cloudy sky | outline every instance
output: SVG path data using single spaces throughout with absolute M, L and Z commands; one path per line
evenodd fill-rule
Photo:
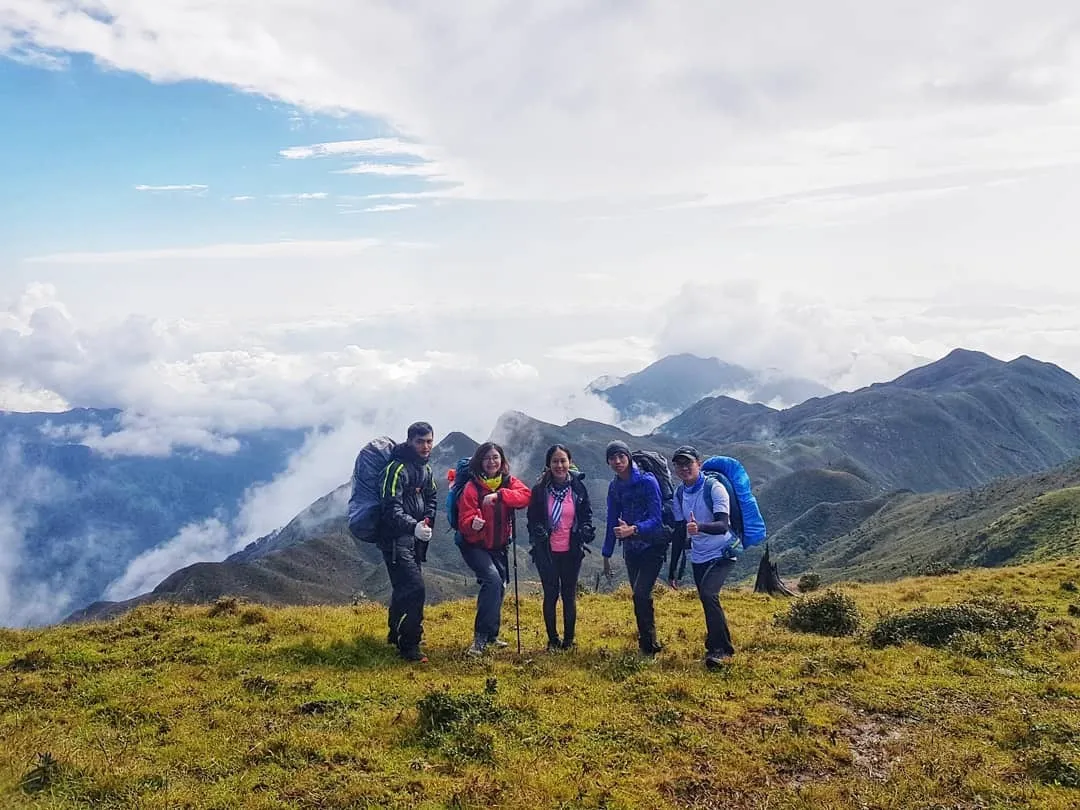
M 123 435 L 83 439 L 103 452 L 164 455 L 183 445 L 228 453 L 233 430 L 270 425 L 337 428 L 310 441 L 281 480 L 251 495 L 237 526 L 197 524 L 130 572 L 126 594 L 188 560 L 213 558 L 276 526 L 343 479 L 356 445 L 373 431 L 396 431 L 415 417 L 485 436 L 499 413 L 515 408 L 552 421 L 612 414 L 581 390 L 596 375 L 630 372 L 669 352 L 687 351 L 813 378 L 839 390 L 882 380 L 961 345 L 1008 359 L 1025 353 L 1080 374 L 1080 234 L 1070 214 L 1080 209 L 1080 8 L 1074 0 L 764 0 L 751 4 L 726 0 L 461 0 L 451 3 L 404 0 L 0 0 L 0 408 L 19 410 L 116 405 L 129 411 Z
M 752 366 L 781 368 L 843 389 L 881 379 L 961 344 L 1009 359 L 1024 352 L 1079 372 L 1077 233 L 1069 217 L 1080 198 L 1080 7 L 1068 0 L 1011 0 L 683 2 L 672 0 L 419 3 L 330 0 L 0 0 L 0 168 L 5 184 L 0 223 L 0 405 L 13 409 L 107 404 L 205 418 L 226 430 L 242 422 L 338 419 L 387 387 L 437 408 L 457 379 L 481 386 L 477 423 L 537 390 L 576 390 L 596 374 L 626 372 L 670 351 L 693 350 Z

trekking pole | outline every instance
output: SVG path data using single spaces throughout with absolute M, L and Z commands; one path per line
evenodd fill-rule
M 520 610 L 519 605 L 518 576 L 517 561 L 516 510 L 511 512 L 512 530 L 513 558 L 514 586 L 515 614 L 515 619 L 517 643 L 517 652 L 520 657 L 521 649 Z

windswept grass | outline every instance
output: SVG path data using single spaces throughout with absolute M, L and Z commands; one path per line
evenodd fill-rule
M 475 662 L 462 654 L 471 636 L 472 603 L 444 603 L 428 609 L 428 666 L 404 665 L 385 644 L 385 610 L 379 606 L 270 609 L 233 602 L 204 607 L 144 606 L 112 622 L 29 631 L 0 631 L 0 806 L 16 808 L 428 808 L 561 807 L 654 808 L 1074 808 L 1080 801 L 1080 622 L 1075 591 L 1062 584 L 1080 581 L 1080 561 L 1067 561 L 886 583 L 837 586 L 858 608 L 863 628 L 849 638 L 797 633 L 775 623 L 789 603 L 740 590 L 723 594 L 739 654 L 724 670 L 709 673 L 701 666 L 703 623 L 694 591 L 659 591 L 656 610 L 665 651 L 652 663 L 637 656 L 628 593 L 582 597 L 577 652 L 548 655 L 536 597 L 522 601 L 524 655 L 499 651 Z M 897 639 L 898 646 L 872 647 L 869 631 L 888 616 L 991 598 L 1036 609 L 1034 624 L 982 633 L 969 621 L 941 647 Z M 512 604 L 508 599 L 505 637 L 513 640 Z

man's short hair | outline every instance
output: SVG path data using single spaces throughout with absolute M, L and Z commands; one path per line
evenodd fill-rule
M 407 441 L 411 441 L 413 438 L 426 436 L 434 432 L 432 427 L 428 422 L 419 421 L 410 425 L 407 430 Z

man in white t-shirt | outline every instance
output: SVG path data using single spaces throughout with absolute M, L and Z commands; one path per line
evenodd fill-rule
M 683 445 L 676 450 L 672 458 L 675 474 L 681 483 L 675 490 L 672 507 L 677 527 L 668 579 L 674 588 L 677 558 L 684 544 L 688 544 L 695 582 L 704 609 L 707 631 L 705 665 L 711 669 L 717 668 L 733 656 L 734 650 L 725 615 L 719 601 L 719 592 L 734 566 L 741 544 L 738 537 L 731 532 L 729 524 L 730 502 L 727 490 L 719 480 L 702 474 L 700 454 L 693 446 Z

